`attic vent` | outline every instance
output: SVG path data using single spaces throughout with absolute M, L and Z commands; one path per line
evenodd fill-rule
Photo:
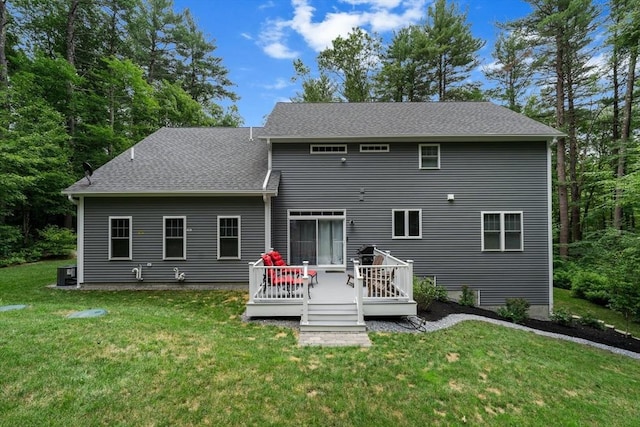
M 360 144 L 360 152 L 389 152 L 389 144 Z
M 329 145 L 318 145 L 310 144 L 310 154 L 324 154 L 343 153 L 347 153 L 347 145 L 337 145 L 333 144 Z

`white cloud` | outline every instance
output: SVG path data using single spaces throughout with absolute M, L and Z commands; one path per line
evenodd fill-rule
M 250 34 L 246 33 L 242 32 L 244 33 L 240 33 L 240 36 L 248 40 L 253 40 L 253 38 Z
M 282 78 L 277 78 L 274 84 L 267 84 L 263 86 L 266 89 L 275 90 L 279 90 L 283 89 L 292 85 L 292 83 L 286 79 Z
M 295 52 L 287 46 L 291 33 L 297 33 L 311 49 L 318 52 L 328 47 L 335 38 L 339 36 L 345 37 L 355 27 L 379 33 L 384 33 L 419 22 L 425 16 L 427 0 L 342 0 L 343 4 L 351 6 L 350 10 L 339 10 L 337 6 L 319 19 L 315 15 L 316 9 L 312 5 L 312 0 L 292 0 L 293 14 L 292 18 L 288 20 L 281 18 L 267 21 L 260 36 L 262 49 L 271 57 L 290 59 Z

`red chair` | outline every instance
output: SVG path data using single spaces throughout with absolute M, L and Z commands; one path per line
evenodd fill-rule
M 275 250 L 268 253 L 272 260 L 275 266 L 287 267 L 288 265 L 283 259 L 278 251 Z M 290 268 L 284 268 L 282 273 L 292 273 L 301 276 L 303 273 L 303 269 L 292 267 Z M 317 274 L 316 270 L 307 269 L 307 273 L 311 278 L 310 284 L 313 286 L 313 280 L 315 277 L 315 283 L 318 284 Z
M 265 271 L 264 282 L 269 285 L 276 286 L 284 286 L 288 291 L 290 295 L 293 289 L 303 285 L 304 283 L 303 279 L 294 276 L 293 272 L 288 273 L 281 269 L 267 268 Z M 274 265 L 271 256 L 265 254 L 261 256 L 263 263 L 266 267 L 273 267 Z

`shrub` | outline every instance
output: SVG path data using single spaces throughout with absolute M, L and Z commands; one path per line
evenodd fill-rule
M 529 302 L 522 298 L 515 298 L 511 299 L 506 299 L 506 306 L 498 308 L 497 313 L 499 316 L 509 320 L 515 323 L 521 323 L 528 318 L 528 310 L 530 306 Z
M 66 228 L 61 228 L 55 225 L 51 225 L 38 232 L 40 236 L 40 241 L 38 241 L 36 248 L 44 257 L 66 257 L 70 255 L 75 248 L 76 244 L 76 235 L 70 230 Z
M 574 297 L 585 299 L 600 305 L 606 306 L 608 304 L 610 297 L 607 277 L 595 272 L 582 270 L 576 272 L 573 278 L 571 290 Z
M 572 285 L 572 277 L 574 274 L 574 272 L 567 270 L 555 270 L 553 276 L 553 286 L 557 288 L 566 289 L 571 289 Z
M 435 285 L 433 279 L 426 277 L 421 278 L 419 277 L 414 277 L 414 291 L 413 289 L 414 299 L 417 304 L 419 311 L 427 310 L 430 305 L 436 300 L 441 301 L 447 301 L 448 299 L 446 289 L 440 286 Z
M 571 313 L 568 309 L 560 307 L 556 309 L 552 312 L 550 316 L 550 320 L 555 323 L 565 326 L 569 326 L 573 323 L 573 318 Z
M 583 325 L 597 329 L 602 330 L 605 328 L 604 323 L 595 317 L 592 313 L 588 312 L 578 319 L 578 322 Z
M 473 290 L 468 286 L 467 285 L 463 285 L 462 287 L 462 291 L 461 296 L 458 302 L 459 302 L 460 305 L 468 306 L 472 307 L 475 306 L 476 301 L 475 300 L 475 294 Z
M 0 225 L 0 259 L 9 258 L 15 257 L 17 252 L 19 251 L 22 234 L 20 228 L 16 226 L 4 225 Z

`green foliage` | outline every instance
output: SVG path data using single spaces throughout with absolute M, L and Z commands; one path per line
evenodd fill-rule
M 475 306 L 476 302 L 475 292 L 468 286 L 463 284 L 461 292 L 461 296 L 458 302 L 459 302 L 460 305 L 468 306 L 472 307 Z
M 529 302 L 522 298 L 515 298 L 511 299 L 507 298 L 505 306 L 498 308 L 497 313 L 499 316 L 509 320 L 515 323 L 521 323 L 528 318 L 528 310 L 530 306 Z
M 610 296 L 609 289 L 609 282 L 607 278 L 601 274 L 592 271 L 580 270 L 574 274 L 571 287 L 572 293 L 575 297 L 586 299 L 600 305 L 606 305 L 609 301 Z
M 561 325 L 566 326 L 570 326 L 573 321 L 572 313 L 568 309 L 561 307 L 559 307 L 554 309 L 550 316 L 550 320 Z
M 50 225 L 39 231 L 40 239 L 37 244 L 37 247 L 44 257 L 68 257 L 72 253 L 76 246 L 76 235 L 71 230 L 53 225 Z
M 571 271 L 565 270 L 554 270 L 553 277 L 553 286 L 558 288 L 565 289 L 571 289 L 573 276 L 575 273 Z
M 0 225 L 0 259 L 8 258 L 19 250 L 22 239 L 22 234 L 20 228 L 17 226 L 4 225 Z
M 426 277 L 420 277 L 414 276 L 413 283 L 413 295 L 418 307 L 418 311 L 425 311 L 435 301 L 447 301 L 448 297 L 446 289 L 443 287 L 435 285 L 433 279 Z
M 578 323 L 582 325 L 590 327 L 595 329 L 602 330 L 605 328 L 604 323 L 595 317 L 592 312 L 588 312 L 584 314 L 578 319 Z

